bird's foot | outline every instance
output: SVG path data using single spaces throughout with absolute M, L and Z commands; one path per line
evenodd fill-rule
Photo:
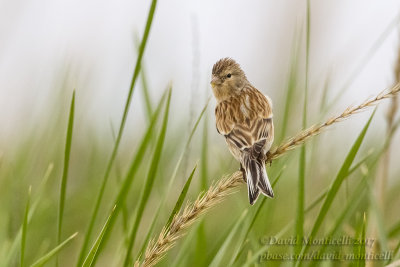
M 267 165 L 269 162 L 270 168 L 272 165 L 271 152 L 269 151 L 265 154 L 265 158 L 264 158 L 266 162 Z
M 242 177 L 245 183 L 247 183 L 246 178 L 245 171 L 241 164 L 240 165 L 240 170 L 242 173 Z

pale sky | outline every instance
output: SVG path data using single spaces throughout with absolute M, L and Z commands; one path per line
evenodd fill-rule
M 142 35 L 150 1 L 136 0 L 99 1 L 57 0 L 0 0 L 0 112 L 0 136 L 7 137 L 24 127 L 28 120 L 32 125 L 49 106 L 49 101 L 56 96 L 63 79 L 63 71 L 69 70 L 65 99 L 66 106 L 73 88 L 77 91 L 78 111 L 85 113 L 85 118 L 108 131 L 110 119 L 118 125 L 129 85 L 136 56 L 134 41 L 136 35 Z M 238 60 L 254 85 L 273 99 L 281 98 L 287 82 L 289 64 L 295 31 L 305 28 L 306 1 L 283 0 L 223 1 L 209 0 L 197 1 L 159 0 L 144 60 L 153 98 L 159 96 L 171 80 L 174 87 L 174 118 L 179 118 L 183 111 L 187 110 L 192 88 L 196 88 L 195 97 L 196 111 L 200 108 L 211 93 L 209 85 L 210 74 L 213 63 L 221 57 L 228 56 Z M 332 86 L 331 96 L 335 94 L 366 56 L 364 67 L 332 112 L 337 112 L 350 104 L 355 104 L 391 85 L 393 81 L 393 66 L 399 47 L 399 30 L 393 26 L 375 53 L 366 57 L 376 41 L 400 11 L 400 0 L 311 0 L 310 87 L 316 90 L 322 86 L 327 74 L 331 73 Z M 143 121 L 139 83 L 134 98 L 130 121 Z

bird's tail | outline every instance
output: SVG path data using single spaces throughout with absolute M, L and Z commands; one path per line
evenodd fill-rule
M 253 205 L 257 199 L 260 192 L 266 196 L 273 198 L 274 194 L 266 172 L 265 164 L 262 159 L 252 157 L 251 154 L 246 153 L 243 158 L 243 166 L 248 188 L 248 193 L 250 204 Z

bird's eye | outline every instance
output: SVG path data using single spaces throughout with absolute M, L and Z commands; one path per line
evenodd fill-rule
M 229 75 L 228 73 L 226 77 L 229 78 L 232 76 L 230 72 Z

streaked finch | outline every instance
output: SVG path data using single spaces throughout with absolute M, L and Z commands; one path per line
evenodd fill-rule
M 212 71 L 212 78 L 211 83 L 214 95 L 217 101 L 215 111 L 217 131 L 225 137 L 229 149 L 233 156 L 239 161 L 243 176 L 247 184 L 250 204 L 253 205 L 258 197 L 260 192 L 267 196 L 272 198 L 274 194 L 268 178 L 265 165 L 266 153 L 269 151 L 274 139 L 274 132 L 272 106 L 270 98 L 259 91 L 248 81 L 244 72 L 239 65 L 232 58 L 223 58 L 214 64 Z

